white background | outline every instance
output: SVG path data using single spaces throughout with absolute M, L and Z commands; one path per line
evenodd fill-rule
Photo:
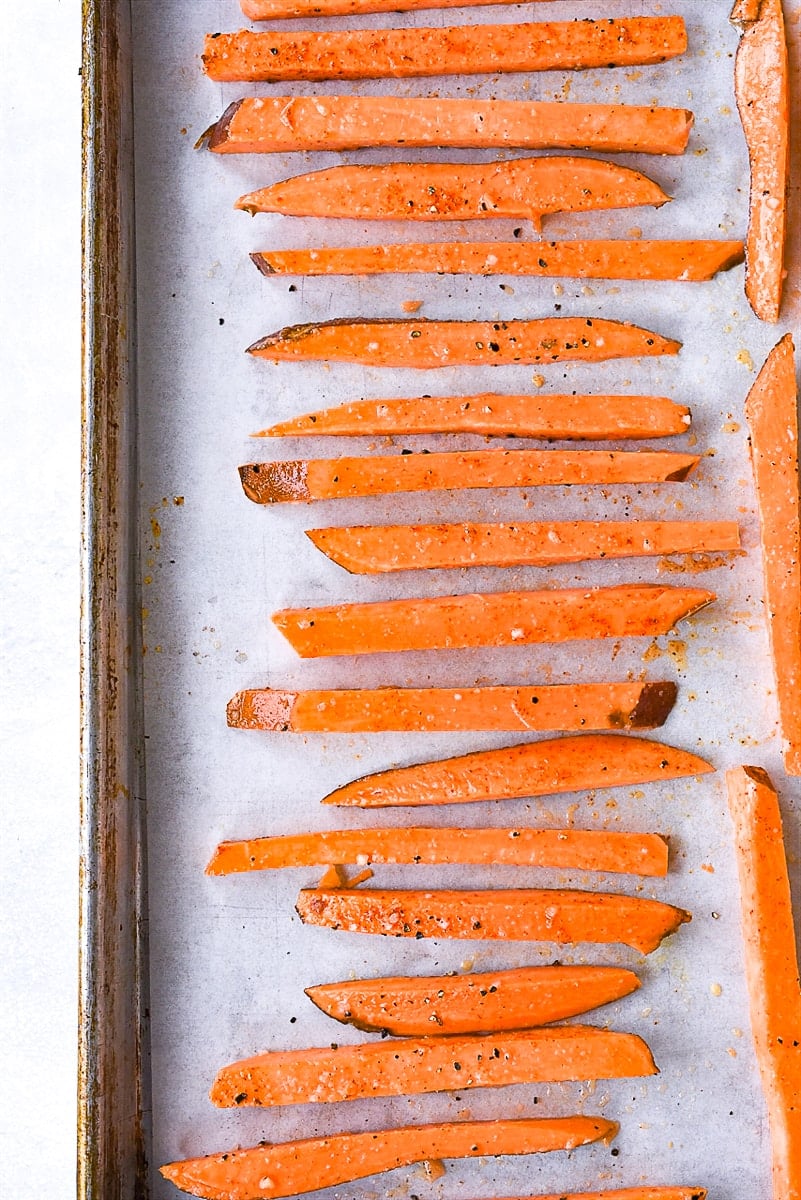
M 77 974 L 79 501 L 80 197 L 80 0 L 2 0 L 3 36 L 0 52 L 0 212 L 2 224 L 0 250 L 2 365 L 0 369 L 3 433 L 0 443 L 0 620 L 3 648 L 0 676 L 0 789 L 2 796 L 0 859 L 0 1148 L 3 1200 L 46 1194 L 60 1200 L 74 1197 Z

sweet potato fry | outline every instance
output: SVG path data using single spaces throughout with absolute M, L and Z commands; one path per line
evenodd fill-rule
M 305 989 L 307 997 L 319 1008 L 334 1019 L 366 1031 L 383 1032 L 397 1036 L 428 1036 L 478 1032 L 493 1032 L 536 1027 L 575 1016 L 628 995 L 641 986 L 636 974 L 623 968 L 555 965 L 470 974 L 432 977 L 398 977 L 348 981 L 319 985 Z
M 415 689 L 382 688 L 373 690 L 313 690 L 300 693 L 273 689 L 255 689 L 238 692 L 227 705 L 227 720 L 230 727 L 301 733 L 324 732 L 351 732 L 562 731 L 620 729 L 650 729 L 663 725 L 676 700 L 676 685 L 668 681 L 656 683 L 630 683 L 481 687 L 458 689 L 421 688 Z
M 273 425 L 251 436 L 264 437 L 423 434 L 444 432 L 570 440 L 646 439 L 686 433 L 692 423 L 689 409 L 666 398 L 647 396 L 550 394 L 531 396 L 486 393 L 472 396 L 434 397 L 359 401 L 295 417 Z
M 209 1096 L 217 1107 L 266 1106 L 328 1102 L 518 1084 L 649 1076 L 658 1073 L 649 1049 L 640 1037 L 587 1026 L 558 1026 L 527 1031 L 385 1041 L 301 1050 L 272 1051 L 225 1066 L 216 1077 Z
M 379 934 L 387 936 L 541 941 L 563 945 L 589 941 L 601 944 L 621 943 L 646 954 L 654 951 L 666 937 L 692 918 L 686 911 L 653 900 L 619 894 L 560 889 L 437 891 L 317 888 L 300 891 L 296 909 L 304 923 L 352 932 Z
M 560 155 L 513 159 L 486 163 L 403 163 L 360 165 L 345 164 L 296 176 L 240 197 L 235 207 L 250 212 L 275 212 L 296 216 L 320 216 L 368 220 L 467 220 L 500 217 L 530 220 L 539 231 L 543 215 L 646 205 L 659 207 L 671 199 L 656 183 L 638 171 L 599 159 Z
M 328 793 L 323 804 L 374 808 L 452 804 L 559 794 L 591 789 L 623 786 L 710 773 L 715 768 L 697 756 L 654 741 L 610 734 L 588 734 L 576 737 L 543 740 L 402 767 L 367 775 Z
M 328 831 L 223 842 L 218 846 L 205 872 L 211 876 L 276 868 L 348 864 L 459 864 L 535 866 L 654 876 L 666 876 L 668 866 L 668 844 L 660 835 L 595 830 L 510 828 L 395 828 Z
M 778 798 L 769 777 L 761 768 L 746 766 L 727 771 L 729 805 L 734 825 L 740 884 L 746 972 L 750 1002 L 751 1023 L 758 1065 L 768 1108 L 773 1156 L 773 1194 L 776 1200 L 798 1200 L 801 1195 L 801 992 L 790 889 Z
M 217 153 L 259 153 L 320 150 L 337 151 L 371 147 L 457 147 L 468 148 L 573 149 L 662 154 L 683 154 L 694 118 L 688 110 L 675 108 L 557 102 L 356 96 L 285 96 L 264 98 L 249 97 L 233 102 L 204 137 L 210 150 Z
M 276 1200 L 346 1183 L 400 1167 L 438 1158 L 464 1158 L 535 1153 L 569 1149 L 616 1136 L 618 1125 L 601 1117 L 577 1116 L 563 1118 L 469 1121 L 338 1134 L 285 1143 L 265 1144 L 168 1164 L 160 1168 L 162 1176 L 184 1191 L 207 1200 Z
M 784 277 L 784 250 L 787 216 L 786 197 L 789 175 L 789 65 L 781 0 L 762 0 L 756 20 L 750 21 L 746 12 L 735 62 L 735 94 L 748 149 L 751 174 L 749 208 L 749 225 L 746 243 L 746 295 L 755 314 L 762 320 L 775 323 L 779 318 Z
M 335 527 L 307 530 L 307 535 L 318 549 L 352 574 L 375 574 L 416 569 L 452 568 L 485 565 L 508 567 L 519 565 L 544 566 L 598 559 L 611 559 L 739 550 L 740 541 L 736 522 L 655 522 L 631 520 L 623 522 L 531 522 L 492 524 L 466 522 L 459 524 Z
M 665 1186 L 646 1186 L 623 1189 L 609 1189 L 577 1194 L 565 1193 L 533 1197 L 530 1200 L 706 1200 L 707 1192 L 706 1188 Z
M 409 492 L 484 488 L 611 484 L 643 482 L 684 482 L 698 464 L 698 456 L 669 452 L 640 452 L 517 450 L 487 450 L 404 454 L 388 456 L 344 456 L 336 459 L 296 460 L 246 464 L 238 469 L 245 494 L 252 502 L 264 504 L 344 498 Z
M 638 584 L 607 588 L 569 589 L 444 596 L 281 610 L 271 616 L 274 624 L 301 657 L 306 658 L 420 650 L 515 645 L 614 637 L 656 637 L 715 600 L 715 594 L 702 589 Z
M 741 241 L 580 240 L 564 242 L 473 242 L 417 243 L 258 252 L 250 256 L 264 276 L 279 275 L 313 276 L 429 273 L 558 277 L 571 278 L 701 282 L 711 279 L 716 273 L 730 269 L 743 261 L 744 247 Z
M 503 0 L 239 0 L 245 16 L 254 21 L 341 15 L 359 15 L 368 13 L 409 11 L 424 9 L 435 9 L 501 3 Z
M 599 318 L 552 317 L 532 320 L 487 321 L 443 321 L 419 318 L 412 320 L 343 318 L 326 322 L 289 326 L 261 339 L 247 349 L 250 354 L 272 361 L 319 361 L 356 363 L 371 366 L 429 369 L 465 365 L 535 364 L 568 361 L 603 361 L 616 358 L 647 357 L 678 354 L 682 344 L 632 324 Z
M 683 17 L 620 17 L 613 19 L 426 27 L 253 32 L 249 30 L 207 35 L 201 61 L 210 79 L 222 82 L 264 82 L 345 80 L 546 71 L 646 65 L 663 62 L 686 52 L 687 38 Z
M 789 333 L 773 348 L 750 391 L 745 404 L 760 521 L 766 609 L 776 687 L 785 771 L 792 775 L 801 775 L 801 508 L 799 484 L 797 397 L 793 341 Z

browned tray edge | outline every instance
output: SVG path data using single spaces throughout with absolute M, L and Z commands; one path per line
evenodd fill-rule
M 145 884 L 142 714 L 140 703 L 141 644 L 136 539 L 135 285 L 130 0 L 83 0 L 82 435 L 81 791 L 78 1136 L 77 1180 L 79 1200 L 139 1200 L 147 1195 L 148 1107 Z

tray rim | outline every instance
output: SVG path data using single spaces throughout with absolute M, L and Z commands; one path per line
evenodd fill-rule
M 148 1123 L 147 940 L 141 688 L 141 636 L 137 589 L 136 518 L 135 283 L 133 177 L 133 118 L 130 38 L 130 0 L 82 0 L 82 439 L 81 452 L 80 815 L 77 1193 L 80 1200 L 140 1200 L 147 1196 Z

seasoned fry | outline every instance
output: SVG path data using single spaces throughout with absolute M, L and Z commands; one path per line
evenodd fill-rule
M 591 942 L 602 944 L 621 943 L 646 954 L 658 948 L 662 940 L 692 918 L 688 912 L 653 900 L 611 893 L 556 889 L 473 891 L 431 891 L 319 888 L 300 891 L 296 909 L 304 923 L 345 931 L 389 936 L 538 941 L 560 944 Z
M 296 216 L 319 216 L 369 220 L 469 220 L 502 217 L 530 220 L 538 231 L 543 216 L 560 212 L 574 212 L 646 205 L 659 207 L 671 199 L 657 184 L 638 171 L 599 159 L 560 155 L 513 159 L 484 163 L 396 163 L 363 165 L 344 164 L 296 176 L 240 197 L 235 207 L 248 212 L 275 212 Z
M 223 842 L 217 848 L 205 872 L 210 875 L 304 866 L 356 864 L 460 864 L 534 866 L 653 876 L 666 876 L 668 865 L 668 844 L 658 835 L 597 830 L 509 828 L 460 829 L 459 828 L 395 828 L 328 831 Z
M 616 1136 L 618 1124 L 603 1118 L 574 1116 L 565 1118 L 469 1121 L 397 1128 L 375 1132 L 344 1133 L 279 1144 L 268 1143 L 169 1164 L 160 1168 L 162 1176 L 183 1190 L 206 1200 L 275 1200 L 349 1182 L 392 1169 L 433 1159 L 525 1154 L 569 1149 Z
M 744 261 L 744 247 L 741 241 L 667 241 L 579 240 L 564 242 L 490 242 L 408 243 L 384 245 L 256 252 L 250 256 L 262 274 L 307 276 L 429 273 L 557 277 L 572 278 L 699 282 L 709 280 L 718 272 L 728 270 Z
M 473 488 L 614 484 L 641 482 L 684 482 L 700 461 L 695 455 L 666 452 L 553 451 L 525 450 L 484 450 L 384 456 L 341 457 L 336 459 L 296 460 L 246 464 L 238 469 L 245 496 L 255 503 L 265 504 L 413 492 Z
M 797 396 L 793 340 L 788 333 L 771 351 L 746 400 L 745 411 L 751 442 L 751 452 L 760 521 L 766 609 L 776 687 L 785 771 L 792 775 L 801 775 L 801 508 L 799 484 Z
M 312 542 L 328 557 L 353 574 L 375 574 L 416 569 L 438 569 L 485 565 L 508 567 L 519 565 L 544 566 L 591 560 L 739 550 L 739 530 L 736 522 L 653 522 L 632 520 L 623 522 L 531 522 L 492 524 L 465 523 L 432 525 L 335 527 L 305 531 Z
M 608 1189 L 578 1194 L 564 1193 L 557 1195 L 531 1197 L 531 1200 L 706 1200 L 708 1189 L 692 1187 L 645 1186 L 625 1189 Z
M 335 79 L 395 78 L 580 69 L 645 65 L 663 62 L 684 53 L 688 45 L 684 20 L 679 15 L 515 24 L 370 29 L 324 30 L 215 33 L 206 36 L 202 62 L 208 77 L 219 82 L 252 82 L 317 81 Z
M 530 1083 L 641 1077 L 658 1073 L 648 1046 L 640 1037 L 586 1026 L 558 1026 L 550 1028 L 514 1032 L 383 1041 L 321 1048 L 269 1052 L 227 1065 L 216 1076 L 209 1098 L 219 1107 L 268 1106 L 307 1103 L 326 1103 L 359 1099 Z
M 238 692 L 227 705 L 227 720 L 230 727 L 298 733 L 331 732 L 347 733 L 399 731 L 416 732 L 495 731 L 585 731 L 611 729 L 650 729 L 663 725 L 676 700 L 676 684 L 667 681 L 656 683 L 631 683 L 480 687 L 456 689 L 425 688 L 358 690 L 316 690 L 300 692 L 272 689 L 254 689 Z
M 248 97 L 231 103 L 205 137 L 209 150 L 218 153 L 260 153 L 317 150 L 337 151 L 371 147 L 436 147 L 548 149 L 585 149 L 613 152 L 683 154 L 694 118 L 686 109 L 558 102 L 353 96 L 296 97 L 286 96 L 262 98 Z
M 435 9 L 501 3 L 503 0 L 457 0 L 424 0 L 239 0 L 245 16 L 254 21 L 341 15 L 359 15 L 368 13 L 409 11 L 424 9 Z
M 274 624 L 302 658 L 474 647 L 517 645 L 613 637 L 654 637 L 665 633 L 715 600 L 715 594 L 703 589 L 638 584 L 607 588 L 569 589 L 444 596 L 280 610 L 271 616 Z
M 604 361 L 617 358 L 677 355 L 682 344 L 632 324 L 599 318 L 571 317 L 551 317 L 532 320 L 488 321 L 442 321 L 430 319 L 405 320 L 348 318 L 285 327 L 248 347 L 248 353 L 274 362 L 307 360 L 356 363 L 373 366 L 427 369 L 471 365 L 539 364 L 566 361 Z
M 748 149 L 751 173 L 749 209 L 749 225 L 746 244 L 746 295 L 755 314 L 762 320 L 775 323 L 779 320 L 784 277 L 784 251 L 787 216 L 786 196 L 789 177 L 789 64 L 781 0 L 761 0 L 755 19 L 751 19 L 752 8 L 746 8 L 740 17 L 744 26 L 735 60 L 735 94 Z
M 789 878 L 777 794 L 767 774 L 758 767 L 746 766 L 727 771 L 729 806 L 734 825 L 740 884 L 746 972 L 750 1002 L 751 1024 L 759 1070 L 767 1102 L 773 1155 L 773 1193 L 775 1200 L 798 1200 L 801 1195 L 801 994 Z
M 261 437 L 420 434 L 447 432 L 570 440 L 640 439 L 670 436 L 686 432 L 692 423 L 689 409 L 666 398 L 647 396 L 548 394 L 532 396 L 516 396 L 489 393 L 472 396 L 435 397 L 427 396 L 406 399 L 364 400 L 306 414 L 273 425 L 251 436 Z
M 493 1032 L 536 1027 L 574 1016 L 627 995 L 641 987 L 637 976 L 629 970 L 611 967 L 557 965 L 434 977 L 399 977 L 348 981 L 318 985 L 304 990 L 314 1004 L 332 1018 L 366 1031 L 385 1032 L 397 1036 L 437 1036 L 460 1033 Z
M 550 739 L 421 763 L 367 775 L 330 792 L 322 801 L 330 805 L 376 808 L 476 802 L 569 793 L 589 789 L 616 787 L 704 774 L 715 771 L 709 763 L 694 755 L 656 741 L 609 734 L 586 734 L 582 736 Z

